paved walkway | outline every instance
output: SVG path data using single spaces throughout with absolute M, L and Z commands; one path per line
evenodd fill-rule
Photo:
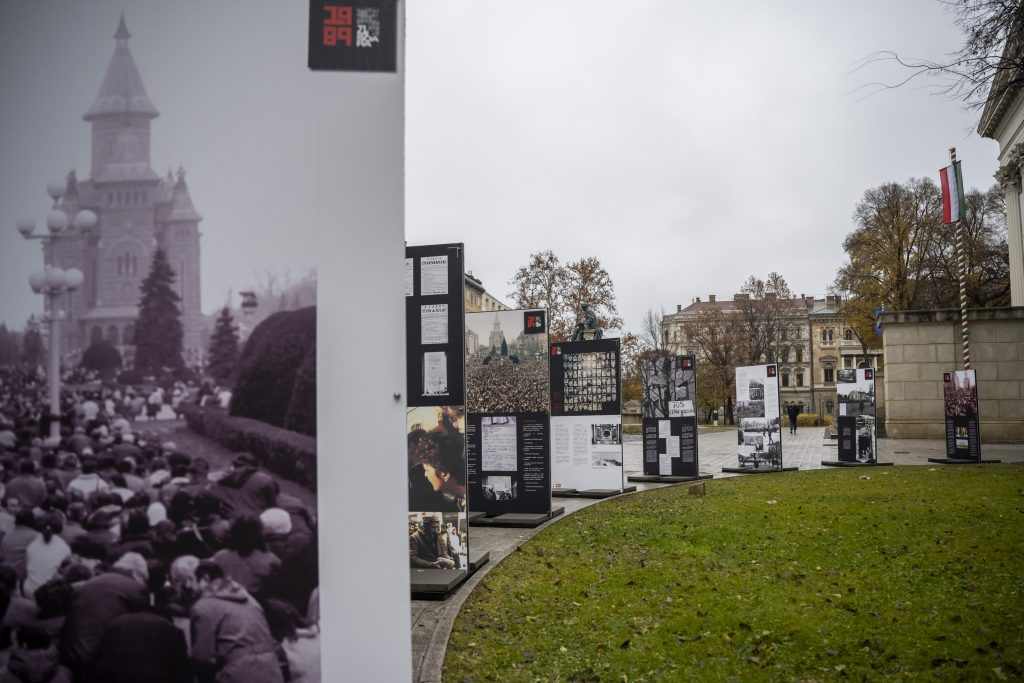
M 441 683 L 441 671 L 448 639 L 455 619 L 465 599 L 484 576 L 506 556 L 548 524 L 557 523 L 563 516 L 536 529 L 514 529 L 471 527 L 469 543 L 474 550 L 490 552 L 490 561 L 443 601 L 412 600 L 412 650 L 414 683 Z M 835 441 L 823 439 L 823 428 L 804 428 L 795 435 L 783 432 L 783 466 L 795 466 L 801 470 L 822 469 L 821 460 L 837 460 Z M 700 432 L 698 458 L 702 474 L 710 474 L 716 478 L 747 475 L 722 473 L 722 466 L 734 467 L 737 463 L 735 431 Z M 939 440 L 901 440 L 879 439 L 879 462 L 891 462 L 899 466 L 928 464 L 929 457 L 945 457 L 945 444 Z M 982 455 L 984 459 L 999 459 L 1005 462 L 1024 462 L 1024 444 L 983 444 Z M 642 473 L 642 446 L 639 437 L 628 437 L 624 445 L 624 467 L 627 475 Z M 553 504 L 564 506 L 566 515 L 601 501 L 593 499 L 555 498 Z M 636 483 L 638 491 L 667 486 L 663 484 Z

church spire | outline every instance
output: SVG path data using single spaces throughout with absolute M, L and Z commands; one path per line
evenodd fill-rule
M 198 222 L 202 220 L 202 216 L 194 208 L 187 185 L 185 181 L 185 172 L 183 168 L 179 167 L 177 175 L 177 179 L 172 192 L 170 206 L 170 210 L 166 218 L 167 222 Z
M 120 17 L 119 25 L 114 37 L 116 40 L 120 41 L 124 40 L 125 41 L 131 38 L 131 34 L 128 32 L 125 21 L 123 12 L 122 10 Z
M 131 35 L 128 30 L 122 13 L 115 36 L 116 46 L 95 101 L 83 118 L 87 121 L 92 121 L 108 115 L 117 115 L 132 114 L 151 119 L 158 116 L 159 112 L 150 101 L 128 45 Z

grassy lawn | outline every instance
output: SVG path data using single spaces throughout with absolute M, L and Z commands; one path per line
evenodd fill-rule
M 824 470 L 731 478 L 707 482 L 707 496 L 691 497 L 682 486 L 613 499 L 578 512 L 544 530 L 490 572 L 468 598 L 453 628 L 445 662 L 445 681 L 866 680 L 1021 680 L 1024 666 L 1024 465 Z

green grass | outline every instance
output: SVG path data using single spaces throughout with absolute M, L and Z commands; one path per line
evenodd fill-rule
M 453 628 L 445 662 L 444 681 L 905 680 L 1013 680 L 1024 674 L 1024 465 L 823 470 L 708 481 L 706 497 L 688 496 L 685 485 L 617 498 L 580 511 L 547 528 L 495 567 L 469 596 Z

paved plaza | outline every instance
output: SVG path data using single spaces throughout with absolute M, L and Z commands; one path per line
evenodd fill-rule
M 488 571 L 544 526 L 534 529 L 472 527 L 470 533 L 470 547 L 477 551 L 488 551 L 491 560 L 443 601 L 412 600 L 412 631 L 413 681 L 417 683 L 439 683 L 442 679 L 442 668 L 447 642 L 455 619 L 465 599 Z M 822 469 L 821 461 L 837 460 L 836 441 L 823 438 L 823 428 L 802 428 L 795 436 L 783 431 L 783 465 L 801 470 Z M 712 475 L 716 478 L 750 475 L 722 473 L 722 467 L 735 467 L 737 463 L 737 447 L 735 430 L 699 433 L 699 458 L 701 474 Z M 878 444 L 878 462 L 892 463 L 897 466 L 930 465 L 936 467 L 944 466 L 929 463 L 928 458 L 945 458 L 945 443 L 939 440 L 895 440 L 882 438 Z M 982 458 L 1024 463 L 1024 444 L 982 444 Z M 639 436 L 626 436 L 624 460 L 626 475 L 642 474 L 642 450 Z M 597 504 L 601 500 L 578 498 L 554 498 L 554 505 L 564 506 L 566 516 L 589 505 Z M 638 491 L 664 487 L 668 484 L 635 483 Z M 771 476 L 793 476 L 793 474 L 779 474 Z M 546 524 L 557 523 L 563 516 Z

